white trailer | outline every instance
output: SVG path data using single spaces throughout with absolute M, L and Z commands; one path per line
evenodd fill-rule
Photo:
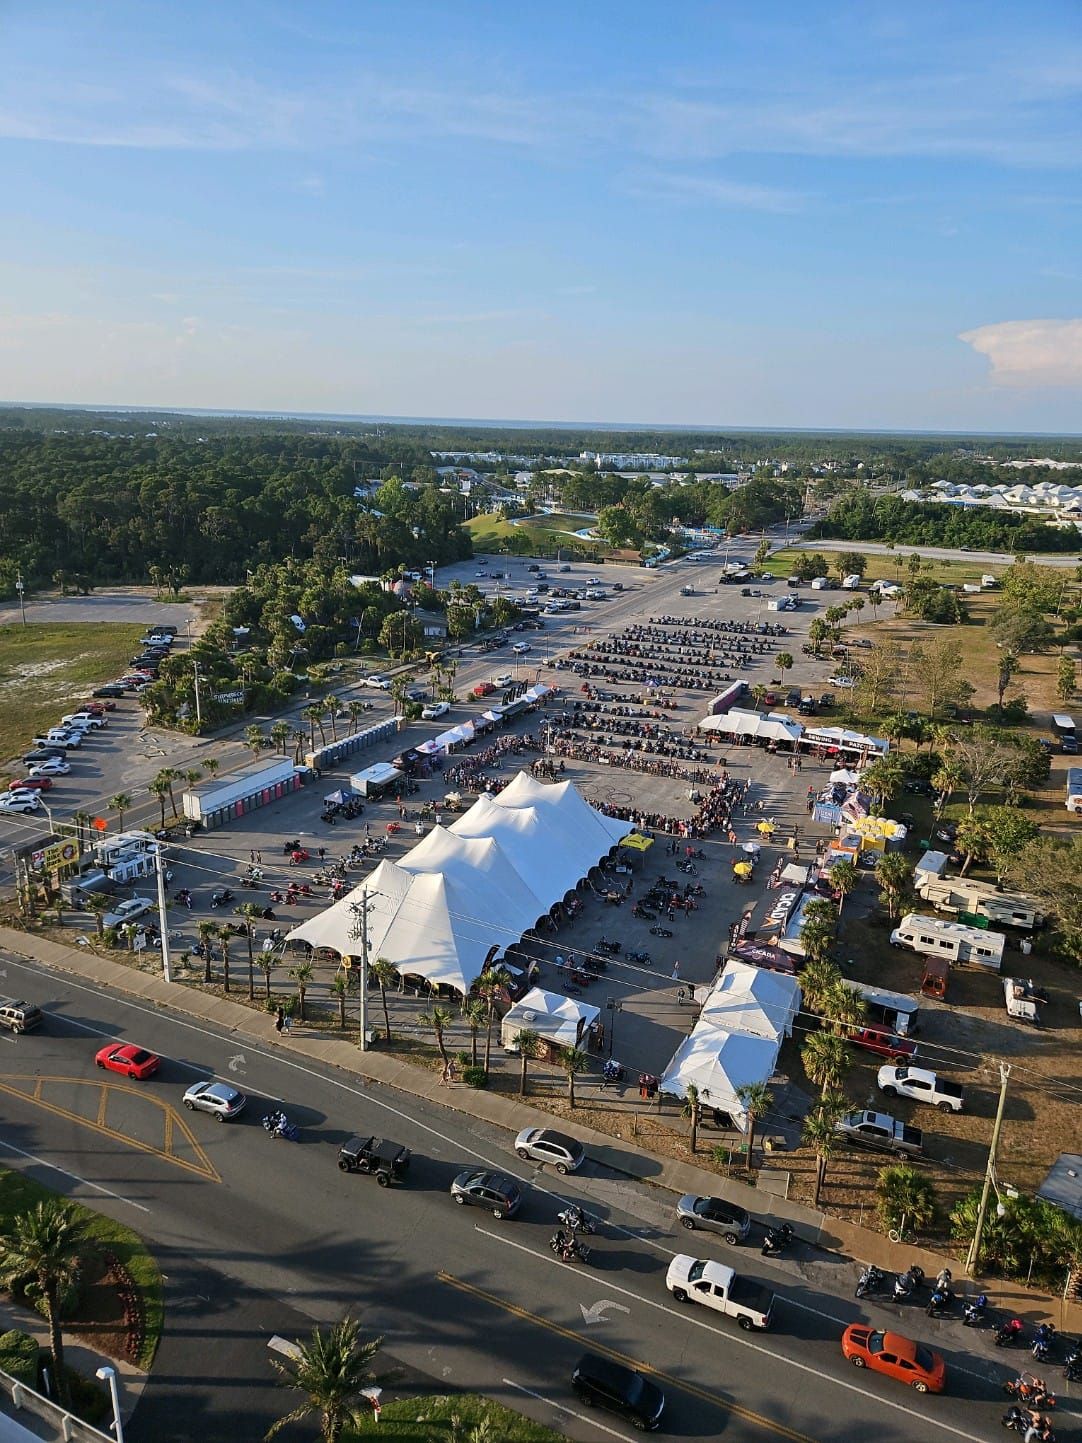
M 890 935 L 891 945 L 908 948 L 922 955 L 946 958 L 958 965 L 973 965 L 998 972 L 1001 968 L 1005 942 L 1004 934 L 920 914 L 907 914 Z
M 921 876 L 918 871 L 915 875 L 918 895 L 940 911 L 956 914 L 961 913 L 985 917 L 995 924 L 1029 930 L 1042 926 L 1047 919 L 1036 902 L 1022 895 L 1002 892 L 990 884 L 962 877 L 939 877 Z
M 859 574 L 851 574 L 844 577 L 841 583 L 842 589 L 852 591 L 860 590 L 861 578 Z
M 217 825 L 279 798 L 295 788 L 298 783 L 295 766 L 290 758 L 281 757 L 270 761 L 257 761 L 241 766 L 229 774 L 198 783 L 183 793 L 183 814 L 190 820 L 205 825 Z
M 1002 979 L 1006 1009 L 1009 1016 L 1016 1019 L 1035 1023 L 1039 1022 L 1039 1007 L 1048 1001 L 1047 994 L 1035 986 L 1032 979 L 1005 977 Z
M 1070 812 L 1077 814 L 1082 813 L 1082 767 L 1072 767 L 1067 770 L 1066 795 L 1066 809 Z

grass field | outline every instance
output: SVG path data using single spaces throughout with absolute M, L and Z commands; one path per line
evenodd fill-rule
M 145 1340 L 138 1364 L 145 1370 L 150 1370 L 163 1326 L 164 1307 L 161 1275 L 155 1259 L 140 1236 L 121 1224 L 77 1203 L 72 1203 L 85 1222 L 88 1234 L 94 1243 L 114 1253 L 128 1271 L 142 1298 L 145 1318 Z M 55 1199 L 57 1195 L 34 1180 L 14 1171 L 0 1168 L 0 1234 L 4 1233 L 12 1219 L 42 1201 Z M 80 1316 L 76 1311 L 74 1321 L 78 1324 Z
M 57 723 L 63 713 L 88 696 L 95 687 L 121 673 L 136 649 L 143 627 L 123 624 L 32 624 L 27 626 L 13 625 L 0 628 L 0 759 L 18 758 L 38 731 Z
M 598 554 L 611 550 L 605 542 L 576 537 L 572 534 L 590 524 L 587 518 L 557 513 L 525 518 L 515 524 L 495 514 L 484 514 L 473 517 L 465 523 L 473 538 L 475 549 L 479 551 L 504 550 L 511 537 L 526 537 L 540 551 L 554 551 L 559 547 L 585 550 Z
M 923 563 L 921 576 L 948 585 L 961 585 L 965 583 L 979 583 L 982 574 L 1000 574 L 1006 568 L 946 559 L 931 559 Z M 770 556 L 765 567 L 777 577 L 788 577 L 802 555 L 817 552 L 825 558 L 831 571 L 836 575 L 840 566 L 844 573 L 847 553 L 822 550 L 813 545 L 788 549 Z M 868 564 L 864 579 L 865 589 L 869 582 L 882 579 L 903 584 L 908 578 L 908 556 L 898 553 L 888 554 L 865 553 Z
M 377 1436 L 405 1443 L 464 1443 L 474 1429 L 487 1421 L 492 1431 L 486 1435 L 503 1443 L 555 1443 L 563 1436 L 512 1411 L 493 1401 L 474 1395 L 434 1396 L 390 1402 L 383 1407 L 379 1421 L 368 1420 L 358 1428 L 346 1430 L 346 1440 Z

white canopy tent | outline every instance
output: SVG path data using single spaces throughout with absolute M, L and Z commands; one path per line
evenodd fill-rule
M 519 1032 L 528 1029 L 536 1031 L 543 1039 L 570 1050 L 579 1045 L 586 1031 L 600 1017 L 600 1009 L 593 1005 L 534 987 L 504 1015 L 501 1024 L 501 1044 L 505 1050 L 514 1050 L 514 1039 Z
M 730 959 L 712 987 L 701 990 L 706 994 L 700 999 L 700 989 L 696 989 L 696 999 L 702 1002 L 698 1026 L 709 1026 L 727 1033 L 740 1033 L 780 1042 L 783 1036 L 791 1036 L 794 1020 L 800 1008 L 801 990 L 796 978 Z
M 803 734 L 803 725 L 783 715 L 775 713 L 764 715 L 758 712 L 733 708 L 727 712 L 704 717 L 697 725 L 700 730 L 743 736 L 772 741 L 788 742 L 794 745 L 799 742 Z
M 685 1098 L 688 1084 L 696 1086 L 701 1105 L 727 1112 L 740 1128 L 746 1128 L 747 1113 L 737 1094 L 740 1087 L 768 1080 L 774 1072 L 780 1045 L 778 1041 L 739 1033 L 725 1033 L 710 1025 L 698 1024 L 675 1053 L 660 1080 L 659 1087 L 662 1092 Z
M 357 887 L 326 910 L 292 930 L 287 937 L 355 957 L 360 951 L 356 908 L 367 893 L 369 955 L 386 957 L 399 971 L 465 993 L 491 960 L 535 926 L 632 828 L 631 824 L 606 817 L 588 805 L 569 782 L 552 787 L 521 773 L 499 796 L 484 795 L 451 828 L 435 827 L 398 862 L 384 861 Z

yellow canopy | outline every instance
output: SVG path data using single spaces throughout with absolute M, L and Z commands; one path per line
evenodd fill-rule
M 633 832 L 623 839 L 620 845 L 624 847 L 642 851 L 646 850 L 653 845 L 654 839 L 643 836 L 642 834 Z
M 750 876 L 753 871 L 752 863 L 746 862 L 738 862 L 733 865 L 733 874 L 743 876 Z

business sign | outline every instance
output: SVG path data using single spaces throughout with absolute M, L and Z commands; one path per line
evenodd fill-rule
M 752 920 L 746 932 L 760 939 L 776 939 L 783 931 L 802 896 L 802 889 L 784 885 L 775 892 L 768 892 L 755 908 Z
M 68 840 L 50 846 L 44 850 L 43 859 L 44 868 L 50 871 L 56 870 L 63 866 L 73 864 L 78 861 L 79 851 L 77 843 L 73 840 Z
M 242 689 L 234 690 L 215 693 L 213 699 L 220 704 L 231 705 L 242 705 L 246 696 Z

